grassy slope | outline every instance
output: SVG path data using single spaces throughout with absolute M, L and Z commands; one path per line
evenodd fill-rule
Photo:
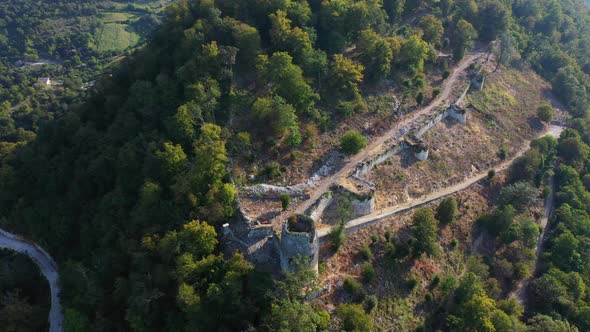
M 96 30 L 96 43 L 95 47 L 99 52 L 114 51 L 121 51 L 133 46 L 140 40 L 140 36 L 129 29 L 129 25 L 117 23 L 107 23 Z
M 474 172 L 486 171 L 492 165 L 501 162 L 497 154 L 504 143 L 510 155 L 523 148 L 523 142 L 537 135 L 542 126 L 536 118 L 536 109 L 539 104 L 547 101 L 543 93 L 550 86 L 531 71 L 520 71 L 510 68 L 489 76 L 487 85 L 482 91 L 472 92 L 468 98 L 469 102 L 480 111 L 470 108 L 469 119 L 466 124 L 458 124 L 453 121 L 445 121 L 432 129 L 422 138 L 430 149 L 430 157 L 426 161 L 418 162 L 406 154 L 394 156 L 390 162 L 380 166 L 370 177 L 376 183 L 378 192 L 377 199 L 378 209 L 407 200 L 406 193 L 414 198 L 429 193 L 433 188 L 449 186 L 460 181 Z
M 465 270 L 465 251 L 472 247 L 473 224 L 479 215 L 490 210 L 493 196 L 498 194 L 489 187 L 478 184 L 456 195 L 459 202 L 460 219 L 451 225 L 441 226 L 439 240 L 442 249 L 440 257 L 414 260 L 406 258 L 394 264 L 386 254 L 386 247 L 383 239 L 386 232 L 406 243 L 410 233 L 412 211 L 393 216 L 350 235 L 344 246 L 335 256 L 329 248 L 322 252 L 322 280 L 335 286 L 335 291 L 321 298 L 320 302 L 329 308 L 350 300 L 348 295 L 337 285 L 348 275 L 359 278 L 362 261 L 357 252 L 363 245 L 369 245 L 376 257 L 372 260 L 377 273 L 376 282 L 364 286 L 368 294 L 377 294 L 380 304 L 371 312 L 380 329 L 396 331 L 412 331 L 437 310 L 437 302 L 444 298 L 441 288 L 431 289 L 430 284 L 436 274 L 442 278 L 452 276 L 459 279 Z M 378 191 L 378 205 L 385 206 L 389 198 L 403 200 L 403 188 L 409 188 L 415 196 L 430 190 L 422 185 L 425 181 L 443 186 L 450 180 L 463 178 L 474 163 L 484 170 L 487 161 L 500 162 L 496 154 L 502 141 L 510 141 L 509 150 L 513 153 L 524 140 L 536 136 L 536 105 L 546 101 L 545 92 L 550 86 L 531 70 L 504 69 L 488 78 L 487 86 L 481 91 L 470 93 L 468 101 L 480 111 L 472 110 L 467 124 L 441 123 L 425 135 L 424 139 L 431 148 L 431 156 L 427 161 L 410 163 L 400 167 L 400 160 L 394 159 L 391 165 L 384 164 L 377 169 L 373 175 Z M 419 280 L 417 287 L 409 290 L 406 282 L 411 279 Z M 371 245 L 371 235 L 377 235 L 381 240 Z M 460 244 L 456 249 L 450 245 L 452 239 L 457 239 Z M 436 300 L 430 303 L 425 298 L 429 292 Z M 433 209 L 437 206 L 436 202 L 427 206 Z

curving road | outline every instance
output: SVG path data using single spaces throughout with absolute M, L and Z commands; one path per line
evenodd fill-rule
M 348 233 L 370 225 L 391 216 L 420 206 L 450 195 L 468 188 L 486 177 L 489 172 L 485 171 L 454 185 L 442 189 L 431 193 L 420 198 L 412 199 L 404 203 L 384 209 L 375 211 L 372 213 L 347 222 L 345 228 Z M 503 162 L 495 168 L 496 172 L 506 170 L 515 159 L 523 155 L 528 149 L 528 143 L 527 147 L 522 149 L 512 158 Z M 549 135 L 559 137 L 563 127 L 555 125 L 550 125 L 549 129 L 538 137 Z M 331 228 L 318 229 L 318 235 L 321 238 L 329 234 Z
M 0 248 L 12 250 L 26 255 L 32 259 L 39 268 L 44 277 L 47 279 L 50 288 L 51 298 L 51 306 L 48 319 L 50 332 L 59 332 L 63 331 L 63 315 L 60 300 L 60 295 L 59 276 L 57 266 L 55 262 L 49 254 L 36 244 L 1 229 L 0 230 Z
M 350 158 L 344 166 L 337 172 L 330 176 L 323 178 L 310 194 L 310 198 L 275 217 L 271 222 L 283 220 L 294 213 L 303 213 L 325 193 L 335 183 L 340 179 L 349 175 L 356 167 L 361 162 L 366 158 L 378 152 L 387 141 L 393 138 L 396 138 L 403 134 L 405 129 L 421 117 L 428 114 L 433 110 L 444 104 L 448 105 L 448 99 L 460 74 L 475 61 L 486 54 L 482 52 L 475 52 L 463 58 L 451 75 L 442 85 L 442 90 L 438 97 L 427 106 L 410 114 L 397 123 L 383 135 L 375 139 L 362 151 Z

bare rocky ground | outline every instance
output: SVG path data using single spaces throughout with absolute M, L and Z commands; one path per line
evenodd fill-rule
M 479 183 L 455 195 L 459 203 L 459 218 L 455 223 L 441 227 L 439 241 L 443 253 L 435 259 L 423 258 L 414 261 L 408 259 L 398 264 L 391 263 L 385 252 L 385 235 L 405 241 L 410 235 L 410 228 L 413 210 L 393 216 L 348 235 L 345 245 L 335 254 L 328 243 L 324 243 L 319 255 L 323 265 L 320 276 L 323 284 L 332 290 L 321 298 L 316 299 L 316 303 L 327 309 L 333 309 L 338 303 L 349 300 L 341 285 L 346 276 L 359 278 L 362 265 L 364 261 L 358 253 L 361 247 L 369 246 L 374 254 L 373 263 L 377 273 L 375 282 L 366 286 L 367 294 L 379 294 L 380 303 L 372 313 L 378 326 L 383 330 L 394 331 L 412 331 L 421 323 L 421 318 L 432 312 L 432 308 L 424 304 L 424 295 L 429 292 L 428 286 L 435 275 L 460 275 L 463 270 L 463 247 L 453 249 L 450 244 L 453 239 L 458 239 L 459 243 L 469 245 L 471 241 L 473 223 L 477 216 L 491 209 L 491 198 L 494 192 L 484 183 Z M 409 291 L 406 285 L 406 280 L 413 277 L 422 282 L 413 291 Z M 435 201 L 425 207 L 435 208 L 440 201 Z M 379 240 L 375 243 L 371 240 L 375 235 Z
M 376 184 L 377 210 L 382 209 L 429 194 L 433 196 L 442 189 L 455 186 L 501 163 L 500 148 L 506 151 L 505 159 L 509 160 L 523 151 L 529 141 L 547 129 L 536 117 L 536 108 L 544 102 L 550 101 L 549 85 L 529 70 L 503 69 L 489 76 L 484 89 L 469 95 L 467 103 L 469 117 L 466 125 L 445 120 L 434 127 L 422 138 L 431 151 L 427 161 L 417 161 L 412 153 L 400 153 L 367 174 L 366 179 Z M 438 258 L 405 259 L 392 263 L 386 253 L 386 234 L 404 243 L 409 239 L 412 210 L 396 214 L 357 230 L 348 236 L 347 243 L 336 255 L 326 242 L 320 250 L 320 273 L 326 292 L 314 301 L 329 310 L 339 303 L 350 300 L 340 287 L 346 275 L 358 278 L 363 261 L 357 251 L 363 246 L 370 246 L 375 255 L 373 260 L 377 274 L 376 281 L 365 287 L 369 294 L 379 294 L 380 302 L 373 314 L 378 326 L 384 330 L 406 331 L 415 329 L 423 318 L 436 309 L 424 300 L 426 293 L 436 297 L 440 295 L 427 287 L 436 274 L 460 277 L 464 270 L 464 255 L 473 251 L 494 250 L 480 240 L 472 239 L 473 225 L 478 216 L 490 210 L 498 188 L 482 180 L 454 194 L 459 202 L 460 220 L 439 230 L 441 254 Z M 309 201 L 305 196 L 319 193 L 341 173 L 338 169 L 351 166 L 342 156 L 329 159 L 291 158 L 289 169 L 301 162 L 313 162 L 296 170 L 301 174 L 289 171 L 278 184 L 290 186 L 282 189 L 270 186 L 251 187 L 241 191 L 242 207 L 246 213 L 262 222 L 281 219 L 279 192 L 287 190 L 294 198 L 293 205 Z M 384 132 L 391 133 L 390 126 L 396 126 L 395 116 L 390 116 L 391 124 L 355 124 L 377 142 L 381 142 Z M 458 82 L 445 92 L 448 99 L 453 100 L 461 93 L 469 76 L 466 71 L 454 76 Z M 333 154 L 337 140 L 327 138 L 319 145 L 310 144 L 307 148 L 314 149 L 323 144 Z M 363 152 L 363 158 L 383 151 L 383 141 L 379 147 L 375 146 Z M 411 117 L 412 124 L 435 109 L 430 107 Z M 411 291 L 406 284 L 409 279 L 419 280 L 419 285 Z M 314 183 L 318 168 L 322 170 L 324 179 Z M 435 200 L 424 206 L 434 208 L 441 200 Z M 330 160 L 331 168 L 321 167 L 326 160 Z M 348 130 L 346 122 L 340 129 Z M 499 184 L 503 181 L 499 174 Z M 407 118 L 401 122 L 409 123 Z
M 249 213 L 265 217 L 263 221 L 273 223 L 278 220 L 279 222 L 289 213 L 302 213 L 338 180 L 349 175 L 358 164 L 374 158 L 387 149 L 391 148 L 391 144 L 399 144 L 399 140 L 411 130 L 421 126 L 425 121 L 430 121 L 430 117 L 442 107 L 446 108 L 463 93 L 468 84 L 470 78 L 477 69 L 472 67 L 485 63 L 489 57 L 481 52 L 476 52 L 464 58 L 451 75 L 441 86 L 443 88 L 440 95 L 426 106 L 415 110 L 404 116 L 390 126 L 385 126 L 381 131 L 379 126 L 370 127 L 372 131 L 380 131 L 376 135 L 364 133 L 368 136 L 369 146 L 356 155 L 346 159 L 345 165 L 337 160 L 322 160 L 322 164 L 318 165 L 311 178 L 299 183 L 282 183 L 290 186 L 281 190 L 289 190 L 296 188 L 309 194 L 310 199 L 301 198 L 302 203 L 294 202 L 290 211 L 283 213 L 274 209 L 271 205 L 255 204 L 261 201 L 262 195 L 252 195 L 252 189 L 261 190 L 260 186 L 254 188 L 250 186 L 242 189 L 240 195 L 243 200 L 252 200 L 248 206 L 256 210 Z M 277 198 L 277 190 L 265 193 Z M 391 106 L 398 110 L 397 102 L 390 102 Z M 325 154 L 334 156 L 334 148 Z M 389 118 L 397 118 L 396 114 Z M 306 185 L 309 189 L 302 189 Z M 291 158 L 295 161 L 299 158 Z
M 468 95 L 468 119 L 466 124 L 460 124 L 452 120 L 445 120 L 427 132 L 423 139 L 430 149 L 429 160 L 419 161 L 410 153 L 401 153 L 376 169 L 367 178 L 375 183 L 377 188 L 377 209 L 392 206 L 459 182 L 473 175 L 489 169 L 501 162 L 499 154 L 502 145 L 507 151 L 507 159 L 523 148 L 524 144 L 544 130 L 545 126 L 536 118 L 536 109 L 540 104 L 548 101 L 544 94 L 549 85 L 529 70 L 521 71 L 506 69 L 490 75 L 483 90 Z
M 433 69 L 433 73 L 426 78 L 428 84 L 424 89 L 425 99 L 422 105 L 416 105 L 414 98 L 400 99 L 403 94 L 401 90 L 392 87 L 391 83 L 385 82 L 377 86 L 362 86 L 368 108 L 367 112 L 354 114 L 350 116 L 333 119 L 337 126 L 323 133 L 315 126 L 310 123 L 302 123 L 300 127 L 304 133 L 304 142 L 299 148 L 291 149 L 292 148 L 281 149 L 280 146 L 270 147 L 257 146 L 257 159 L 253 162 L 241 159 L 236 165 L 236 171 L 248 179 L 244 185 L 253 185 L 260 182 L 281 186 L 291 186 L 305 183 L 326 165 L 330 165 L 330 171 L 338 170 L 346 163 L 345 156 L 339 153 L 340 137 L 348 131 L 355 130 L 363 133 L 369 142 L 385 134 L 405 114 L 411 113 L 429 104 L 433 100 L 432 92 L 433 88 L 441 88 L 444 82 L 438 69 Z M 282 174 L 279 178 L 271 180 L 260 179 L 255 176 L 256 170 L 262 168 L 266 163 L 277 161 L 284 167 Z M 456 76 L 457 81 L 463 83 L 454 85 L 450 96 L 456 96 L 460 94 L 468 80 L 469 71 L 465 71 Z M 305 132 L 309 124 L 314 128 L 312 137 L 308 138 Z
M 398 214 L 347 235 L 346 242 L 336 254 L 327 241 L 323 245 L 320 258 L 322 265 L 320 272 L 321 281 L 330 291 L 314 301 L 319 305 L 328 310 L 335 308 L 339 303 L 352 301 L 350 297 L 342 288 L 344 278 L 349 276 L 361 281 L 361 266 L 365 261 L 359 253 L 361 247 L 368 246 L 375 256 L 371 260 L 376 272 L 375 282 L 363 285 L 367 294 L 378 294 L 379 305 L 371 312 L 379 329 L 386 331 L 412 331 L 423 323 L 423 319 L 434 313 L 436 309 L 435 305 L 425 299 L 428 293 L 436 299 L 442 296 L 439 288 L 433 289 L 429 286 L 436 275 L 441 279 L 450 276 L 460 278 L 465 272 L 465 257 L 475 252 L 494 256 L 496 248 L 493 240 L 480 236 L 475 231 L 475 222 L 479 216 L 492 210 L 499 190 L 506 179 L 504 173 L 498 173 L 493 183 L 483 180 L 454 195 L 458 202 L 459 218 L 452 224 L 440 226 L 438 242 L 440 246 L 440 253 L 436 258 L 422 257 L 417 259 L 407 258 L 394 262 L 387 253 L 387 236 L 397 243 L 405 243 L 411 235 L 411 221 L 414 210 Z M 419 281 L 415 289 L 408 289 L 407 282 L 411 279 Z M 426 208 L 436 209 L 441 200 L 437 200 L 425 205 Z M 533 209 L 528 213 L 535 216 L 542 205 Z M 458 246 L 453 246 L 453 240 L 457 240 Z
M 322 245 L 320 261 L 323 262 L 320 278 L 330 291 L 315 301 L 321 306 L 329 310 L 334 308 L 338 303 L 351 301 L 350 296 L 341 288 L 344 278 L 348 276 L 361 280 L 361 266 L 365 261 L 358 251 L 366 245 L 372 250 L 374 257 L 371 261 L 376 271 L 376 280 L 364 286 L 367 294 L 378 294 L 379 304 L 372 312 L 379 329 L 390 331 L 412 331 L 423 322 L 423 318 L 433 314 L 437 308 L 426 299 L 427 294 L 435 299 L 442 296 L 440 289 L 433 289 L 429 286 L 435 276 L 442 278 L 449 276 L 460 278 L 465 271 L 465 257 L 475 253 L 491 257 L 502 257 L 503 251 L 508 249 L 497 241 L 476 231 L 475 223 L 479 216 L 492 210 L 499 191 L 506 182 L 506 171 L 495 174 L 494 182 L 484 179 L 453 195 L 458 200 L 459 216 L 457 221 L 449 225 L 442 225 L 439 230 L 438 244 L 441 250 L 436 258 L 424 257 L 417 259 L 406 258 L 399 261 L 393 261 L 387 253 L 386 237 L 393 238 L 396 245 L 406 243 L 411 235 L 410 225 L 414 210 L 410 210 L 388 217 L 366 227 L 349 234 L 345 245 L 335 254 L 328 241 Z M 538 224 L 543 224 L 543 203 L 540 202 L 520 216 L 534 218 Z M 518 288 L 511 284 L 501 298 L 516 296 Z M 440 199 L 423 206 L 434 210 L 440 204 Z M 411 290 L 408 287 L 408 280 L 418 280 L 418 286 Z

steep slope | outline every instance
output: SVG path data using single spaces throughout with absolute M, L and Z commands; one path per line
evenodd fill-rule
M 332 312 L 339 317 L 330 323 L 328 313 L 303 303 L 314 289 L 309 271 L 283 274 L 284 282 L 259 272 L 238 253 L 224 255 L 218 230 L 234 216 L 236 189 L 233 184 L 280 180 L 285 167 L 319 139 L 319 131 L 329 132 L 345 121 L 384 120 L 380 128 L 365 127 L 362 133 L 397 131 L 397 115 L 367 115 L 369 92 L 382 91 L 400 96 L 402 111 L 420 109 L 423 103 L 447 92 L 428 86 L 451 74 L 449 69 L 472 49 L 477 35 L 486 43 L 498 39 L 493 48 L 499 66 L 527 66 L 515 54 L 518 50 L 546 78 L 577 115 L 583 115 L 588 104 L 585 42 L 587 17 L 574 15 L 580 2 L 564 3 L 564 9 L 555 1 L 539 1 L 539 7 L 516 1 L 514 8 L 499 0 L 456 2 L 407 2 L 366 0 L 286 1 L 246 0 L 181 0 L 167 8 L 166 19 L 145 48 L 135 52 L 98 80 L 89 98 L 72 105 L 54 121 L 48 121 L 30 143 L 0 144 L 0 226 L 31 238 L 50 253 L 59 265 L 66 330 L 135 331 L 227 331 L 259 328 L 263 330 L 355 330 L 371 328 L 370 304 L 345 303 Z M 491 330 L 500 323 L 491 320 L 490 312 L 505 319 L 510 308 L 498 308 L 487 292 L 492 288 L 470 272 L 459 287 L 449 285 L 444 299 L 462 298 L 435 317 L 432 326 L 461 330 Z M 437 229 L 433 213 L 421 209 L 414 241 L 408 236 L 394 246 L 383 245 L 397 260 L 426 272 L 436 251 Z M 537 198 L 554 143 L 540 140 L 525 160 L 523 183 L 509 190 L 527 190 L 525 198 Z M 586 170 L 587 151 L 579 137 L 567 130 L 562 155 L 582 172 Z M 534 223 L 510 220 L 504 232 L 508 242 L 515 236 L 507 231 L 522 224 L 534 235 Z M 512 248 L 493 238 L 503 253 Z M 581 130 L 588 127 L 583 120 L 573 123 Z M 338 151 L 338 137 L 327 145 Z M 518 313 L 516 309 L 508 319 L 516 324 Z M 580 181 L 575 188 L 586 195 Z M 320 158 L 306 161 L 314 166 Z M 348 296 L 345 302 L 360 302 Z

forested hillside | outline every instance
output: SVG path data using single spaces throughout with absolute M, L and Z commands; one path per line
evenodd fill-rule
M 67 331 L 228 331 L 252 329 L 267 331 L 371 330 L 370 305 L 340 304 L 331 316 L 316 306 L 304 303 L 315 279 L 312 272 L 304 270 L 278 277 L 257 271 L 241 254 L 224 255 L 219 226 L 235 217 L 236 190 L 229 170 L 234 161 L 254 163 L 262 156 L 297 156 L 294 149 L 312 142 L 319 132 L 328 132 L 355 115 L 371 112 L 370 97 L 383 85 L 399 93 L 405 110 L 414 110 L 435 94 L 430 76 L 449 77 L 449 69 L 478 43 L 492 46 L 499 66 L 531 66 L 552 84 L 555 92 L 577 118 L 557 143 L 539 140 L 523 181 L 545 178 L 543 164 L 557 153 L 560 165 L 556 176 L 559 208 L 554 219 L 542 276 L 532 283 L 531 312 L 524 316 L 507 303 L 495 305 L 481 277 L 470 272 L 457 284 L 448 284 L 445 308 L 429 319 L 424 329 L 438 327 L 450 331 L 513 331 L 512 325 L 526 331 L 565 331 L 589 329 L 587 251 L 588 189 L 590 122 L 587 111 L 590 106 L 590 14 L 582 1 L 530 0 L 444 0 L 440 1 L 368 0 L 180 0 L 168 6 L 162 23 L 145 46 L 125 58 L 112 72 L 99 78 L 89 96 L 67 103 L 67 110 L 39 127 L 36 137 L 4 139 L 0 146 L 0 212 L 2 227 L 31 238 L 50 252 L 59 264 Z M 0 29 L 20 38 L 0 38 L 6 56 L 67 55 L 71 39 L 27 39 L 29 33 L 3 18 Z M 433 215 L 420 211 L 414 230 L 425 238 L 394 253 L 405 260 L 429 254 Z M 69 18 L 69 11 L 95 10 L 92 5 L 64 3 L 57 12 Z M 268 163 L 257 176 L 271 178 L 285 165 Z M 513 206 L 500 204 L 492 220 L 508 215 Z M 7 313 L 24 301 L 1 304 Z M 29 22 L 15 23 L 38 27 L 33 10 Z M 34 305 L 27 308 L 34 313 L 40 300 L 30 299 Z M 96 43 L 88 35 L 79 43 Z M 11 12 L 5 17 L 16 18 L 19 14 Z M 6 323 L 19 324 L 17 318 Z
M 100 1 L 84 0 L 75 2 L 59 0 L 48 1 L 26 0 L 22 1 L 8 0 L 0 4 L 0 58 L 2 63 L 7 64 L 20 60 L 26 60 L 51 59 L 74 64 L 85 62 L 91 57 L 100 57 L 105 50 L 112 51 L 123 51 L 126 47 L 114 49 L 95 47 L 101 43 L 101 29 L 114 23 L 127 24 L 127 33 L 143 34 L 153 28 L 157 22 L 157 14 L 165 2 L 156 0 L 138 1 Z
M 41 123 L 68 111 L 69 107 L 79 102 L 94 83 L 116 60 L 145 40 L 158 24 L 165 1 L 155 0 L 132 2 L 100 1 L 11 1 L 0 2 L 0 116 L 3 128 L 0 132 L 0 140 L 14 142 L 31 140 Z M 50 85 L 37 83 L 43 76 L 51 79 Z

